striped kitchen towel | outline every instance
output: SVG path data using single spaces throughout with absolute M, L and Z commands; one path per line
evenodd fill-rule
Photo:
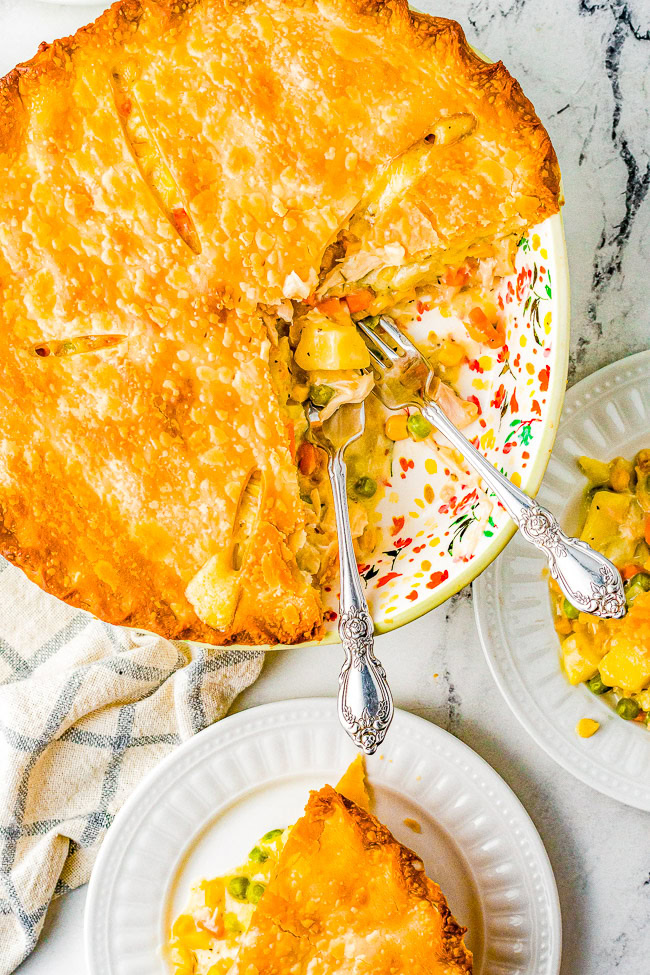
M 262 667 L 263 653 L 239 648 L 219 649 L 171 641 L 140 630 L 110 626 L 42 592 L 14 567 L 0 559 L 0 975 L 9 975 L 36 945 L 51 898 L 86 882 L 103 838 L 120 806 L 149 770 L 176 746 L 226 714 L 236 695 L 256 679 Z

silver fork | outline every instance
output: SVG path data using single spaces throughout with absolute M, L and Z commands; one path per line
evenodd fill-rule
M 319 408 L 309 400 L 307 411 L 312 441 L 326 451 L 334 504 L 339 546 L 340 584 L 340 598 L 338 631 L 346 656 L 339 675 L 338 712 L 342 726 L 358 747 L 368 755 L 373 754 L 384 739 L 393 717 L 393 700 L 384 669 L 374 654 L 373 623 L 362 588 L 353 547 L 347 499 L 347 471 L 344 456 L 346 448 L 361 436 L 365 425 L 364 404 L 342 404 L 331 417 L 321 422 Z
M 551 512 L 537 503 L 499 472 L 469 441 L 448 418 L 433 398 L 437 380 L 429 364 L 416 347 L 387 316 L 381 316 L 379 322 L 390 342 L 381 337 L 365 320 L 356 324 L 365 337 L 377 379 L 376 393 L 389 410 L 414 406 L 447 438 L 494 493 L 517 525 L 525 539 L 543 552 L 547 558 L 550 572 L 571 604 L 580 610 L 604 618 L 620 618 L 627 612 L 622 578 L 614 564 L 583 541 L 566 535 Z

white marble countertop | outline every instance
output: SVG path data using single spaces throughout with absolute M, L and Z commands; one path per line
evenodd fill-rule
M 519 81 L 551 133 L 562 167 L 567 202 L 564 211 L 572 282 L 572 382 L 611 361 L 650 346 L 650 34 L 650 0 L 454 0 L 418 0 L 417 7 L 461 20 L 471 41 L 495 59 L 501 57 Z M 474 623 L 468 589 L 421 620 L 380 639 L 378 649 L 394 690 L 396 704 L 435 722 L 467 742 L 503 776 L 525 805 L 543 838 L 555 872 L 562 905 L 564 932 L 562 975 L 612 975 L 613 971 L 647 972 L 650 951 L 650 822 L 647 815 L 601 796 L 560 769 L 531 741 L 505 707 L 485 665 Z M 279 699 L 334 694 L 341 655 L 337 647 L 270 653 L 260 680 L 237 701 L 237 710 Z M 38 42 L 63 35 L 96 17 L 102 5 L 65 6 L 22 0 L 0 0 L 0 74 L 33 54 Z M 18 969 L 20 975 L 86 975 L 82 937 L 85 888 L 59 899 L 50 911 L 41 941 L 32 956 Z

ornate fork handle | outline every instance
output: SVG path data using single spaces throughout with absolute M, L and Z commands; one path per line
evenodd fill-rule
M 428 399 L 419 404 L 424 416 L 456 447 L 494 493 L 516 523 L 525 539 L 544 552 L 547 558 L 550 572 L 569 601 L 582 611 L 604 618 L 619 618 L 626 614 L 626 603 L 621 576 L 613 563 L 581 540 L 567 536 L 561 529 L 554 516 L 501 474 L 467 439 L 449 420 L 437 404 Z
M 338 710 L 341 723 L 356 745 L 367 754 L 373 754 L 384 739 L 393 717 L 394 711 L 392 697 L 384 669 L 374 654 L 373 624 L 362 589 L 353 548 L 347 503 L 346 480 L 346 467 L 341 450 L 329 457 L 328 468 L 332 486 L 339 543 L 340 583 L 340 612 L 338 630 L 346 656 L 339 676 Z

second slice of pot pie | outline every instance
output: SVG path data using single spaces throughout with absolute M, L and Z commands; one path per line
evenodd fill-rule
M 332 542 L 300 480 L 296 467 L 296 382 L 312 372 L 292 359 L 307 320 L 315 336 L 337 329 L 346 340 L 355 334 L 350 315 L 388 308 L 464 261 L 486 259 L 559 206 L 559 171 L 548 136 L 518 86 L 501 65 L 488 65 L 471 52 L 457 23 L 410 12 L 404 2 L 225 0 L 123 0 L 74 37 L 47 46 L 5 78 L 0 88 L 0 319 L 0 424 L 0 550 L 44 589 L 105 619 L 210 642 L 299 642 L 321 632 L 319 544 L 331 554 Z M 357 382 L 361 359 L 340 357 L 346 342 L 330 342 L 325 367 L 341 382 Z

